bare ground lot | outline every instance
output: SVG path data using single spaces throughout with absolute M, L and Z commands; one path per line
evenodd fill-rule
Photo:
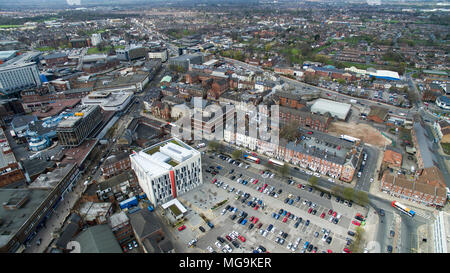
M 369 125 L 361 123 L 360 124 L 352 123 L 338 122 L 334 122 L 330 124 L 328 130 L 328 134 L 340 136 L 338 135 L 344 134 L 352 136 L 360 139 L 364 142 L 377 146 L 382 147 L 385 145 L 389 145 L 392 141 L 385 137 L 376 129 Z

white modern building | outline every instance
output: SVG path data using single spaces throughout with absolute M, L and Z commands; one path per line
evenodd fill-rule
M 91 42 L 93 46 L 96 46 L 102 42 L 102 40 L 101 33 L 95 33 L 91 35 Z
M 135 172 L 141 187 L 151 202 L 156 205 L 161 205 L 177 197 L 177 196 L 192 190 L 199 186 L 203 183 L 202 176 L 201 154 L 197 151 L 180 140 L 175 137 L 145 149 L 139 152 L 134 152 L 130 155 L 131 167 Z
M 134 97 L 134 93 L 131 91 L 120 91 L 116 92 L 100 91 L 93 91 L 81 100 L 83 105 L 98 105 L 105 111 L 122 111 L 126 109 L 129 105 Z
M 437 253 L 449 253 L 450 239 L 449 228 L 450 220 L 450 216 L 448 213 L 441 211 L 440 210 L 437 214 L 436 220 L 433 224 L 433 232 L 434 252 Z
M 3 95 L 7 95 L 24 90 L 24 89 L 37 87 L 41 85 L 41 81 L 38 70 L 36 64 L 32 63 L 19 63 L 17 64 L 12 64 L 8 65 L 0 66 L 0 91 Z
M 311 111 L 312 113 L 324 115 L 325 113 L 329 113 L 332 117 L 335 117 L 341 120 L 345 120 L 347 117 L 350 111 L 351 106 L 350 104 L 338 102 L 330 100 L 322 99 L 317 99 L 311 107 Z
M 161 62 L 166 62 L 168 58 L 168 52 L 166 48 L 158 48 L 154 49 L 150 49 L 150 52 L 149 50 L 148 55 L 149 59 L 161 59 Z

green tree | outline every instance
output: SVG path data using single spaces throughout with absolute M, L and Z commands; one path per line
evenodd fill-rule
M 232 157 L 232 159 L 236 160 L 242 157 L 242 151 L 238 149 L 237 149 L 233 151 L 231 155 Z
M 355 202 L 363 206 L 367 206 L 369 202 L 369 200 L 368 193 L 366 192 L 361 191 L 357 191 L 355 195 Z
M 290 168 L 289 167 L 287 164 L 282 165 L 284 166 L 278 168 L 279 173 L 282 177 L 286 177 L 289 173 Z
M 311 186 L 311 187 L 316 188 L 317 188 L 318 178 L 316 176 L 312 176 L 309 178 L 309 182 Z
M 353 198 L 355 194 L 355 192 L 353 188 L 348 188 L 346 187 L 343 191 L 343 195 L 341 196 L 345 197 L 343 198 L 349 200 L 353 200 Z

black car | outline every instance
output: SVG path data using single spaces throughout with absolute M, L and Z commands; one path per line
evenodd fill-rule
M 290 199 L 288 198 L 287 197 L 284 201 L 284 203 L 288 203 Z
M 217 237 L 217 240 L 222 243 L 226 242 L 225 241 L 222 237 L 218 236 L 220 237 Z
M 388 245 L 387 248 L 388 253 L 392 253 L 393 249 L 394 248 L 390 245 Z
M 314 246 L 311 244 L 308 246 L 308 251 L 311 252 Z
M 339 202 L 340 201 L 340 197 L 338 195 L 336 198 L 336 202 Z
M 244 217 L 242 217 L 237 221 L 240 225 L 241 223 L 244 219 Z
M 250 230 L 255 226 L 253 225 L 255 224 L 251 223 L 248 228 Z
M 236 246 L 234 247 L 239 248 L 240 247 L 239 243 L 235 242 L 237 241 L 232 241 L 233 246 Z
M 210 173 L 212 172 L 208 169 L 204 170 L 208 173 Z
M 385 216 L 385 213 L 383 209 L 380 209 L 379 212 L 380 217 L 381 216 Z
M 352 202 L 350 201 L 349 200 L 348 207 L 352 207 Z
M 312 187 L 309 187 L 308 191 L 309 189 L 309 192 L 312 192 L 313 188 L 312 190 Z
M 198 228 L 203 232 L 207 231 L 201 226 Z
M 227 205 L 225 208 L 225 210 L 229 210 L 230 206 L 231 205 Z
M 391 230 L 390 231 L 390 236 L 393 237 L 395 236 L 395 231 Z
M 317 211 L 315 208 L 312 212 L 313 215 L 316 215 Z
M 302 223 L 302 219 L 303 221 L 302 217 L 299 217 L 297 221 L 300 223 Z
M 347 242 L 346 245 L 349 246 L 353 241 L 349 238 L 347 238 Z
M 299 228 L 298 227 L 300 223 L 298 220 L 294 225 L 295 228 Z
M 333 238 L 329 236 L 326 238 L 326 241 L 329 245 L 331 243 L 332 239 Z
M 267 251 L 265 247 L 261 245 L 260 244 L 259 248 L 262 252 L 266 252 Z
M 234 213 L 231 217 L 231 220 L 235 220 L 236 216 L 237 217 Z
M 232 174 L 234 171 L 234 169 L 231 169 L 229 173 Z
M 308 226 L 310 222 L 308 219 L 305 223 L 305 226 Z
M 330 201 L 331 198 L 331 194 L 328 194 L 327 197 Z
M 282 236 L 285 240 L 287 238 L 288 234 L 288 233 L 283 232 Z
M 293 168 L 297 171 L 301 170 L 297 167 L 295 167 Z
M 282 189 L 279 189 L 277 193 L 280 194 L 282 193 Z
M 352 231 L 348 231 L 348 235 L 353 236 L 355 236 L 355 233 Z
M 233 180 L 237 177 L 233 176 L 232 175 L 231 180 Z
M 300 201 L 301 197 L 299 196 L 298 195 L 295 201 L 298 202 Z
M 321 192 L 320 195 L 320 197 L 323 197 L 324 196 L 324 192 Z

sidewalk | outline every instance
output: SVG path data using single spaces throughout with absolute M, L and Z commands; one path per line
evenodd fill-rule
M 59 205 L 56 208 L 51 216 L 47 221 L 45 227 L 41 229 L 31 241 L 29 246 L 24 251 L 24 253 L 42 253 L 46 252 L 48 247 L 57 236 L 58 231 L 62 229 L 65 221 L 70 214 L 72 208 L 81 196 L 84 186 L 82 182 L 84 177 L 80 177 L 72 191 L 67 193 L 64 199 L 60 201 Z M 39 238 L 41 239 L 41 244 L 38 246 L 36 243 Z

